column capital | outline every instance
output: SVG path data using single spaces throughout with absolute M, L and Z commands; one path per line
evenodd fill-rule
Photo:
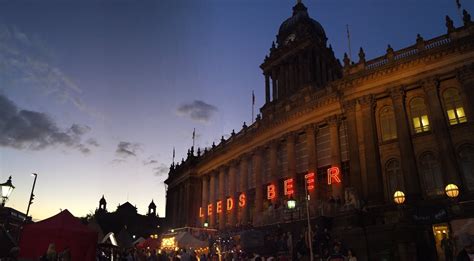
M 430 77 L 421 81 L 422 88 L 423 88 L 425 92 L 436 90 L 438 90 L 437 89 L 439 85 L 439 81 L 438 77 Z
M 312 132 L 317 133 L 318 129 L 318 128 L 317 124 L 313 123 L 309 123 L 311 124 L 308 124 L 304 126 L 303 125 L 303 129 L 307 132 L 310 131 L 314 131 Z
M 456 77 L 461 84 L 465 84 L 465 83 L 474 81 L 474 64 L 470 64 L 472 65 L 467 65 L 460 68 L 456 70 Z
M 391 97 L 393 101 L 399 100 L 403 100 L 405 98 L 405 94 L 406 94 L 404 89 L 403 86 L 397 86 L 399 87 L 394 87 L 387 89 L 387 91 Z
M 326 117 L 325 120 L 328 124 L 330 126 L 339 126 L 341 122 L 341 120 L 342 120 L 340 115 L 333 115 Z
M 350 100 L 344 100 L 343 103 L 343 107 L 346 112 L 355 112 L 356 105 L 357 103 L 357 99 L 352 99 Z
M 285 134 L 284 133 L 284 137 L 287 141 L 291 141 L 294 142 L 296 137 L 296 132 L 292 131 L 293 132 L 289 132 Z
M 358 103 L 364 108 L 370 107 L 372 110 L 375 106 L 376 102 L 374 95 L 370 94 L 368 95 L 363 96 L 359 98 L 358 99 Z

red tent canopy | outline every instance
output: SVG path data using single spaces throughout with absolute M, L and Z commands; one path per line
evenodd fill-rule
M 149 238 L 137 244 L 136 247 L 138 248 L 147 249 L 145 248 L 155 249 L 155 250 L 159 248 L 160 246 L 160 241 L 159 243 L 158 239 Z
M 35 259 L 46 253 L 50 243 L 56 244 L 56 251 L 59 253 L 68 247 L 70 249 L 72 260 L 78 260 L 91 261 L 95 260 L 97 239 L 97 232 L 83 224 L 66 209 L 57 215 L 36 223 L 25 225 L 20 240 L 20 257 L 26 258 Z

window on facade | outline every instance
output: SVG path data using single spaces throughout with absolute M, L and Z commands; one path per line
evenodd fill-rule
M 248 167 L 247 171 L 248 175 L 247 176 L 248 180 L 247 178 L 248 185 L 247 189 L 250 189 L 255 188 L 255 176 L 253 170 L 253 161 L 250 156 L 250 159 L 248 160 L 247 169 Z
M 395 118 L 393 110 L 391 106 L 384 106 L 380 111 L 380 126 L 382 137 L 382 141 L 386 141 L 394 139 L 398 138 L 397 137 Z
M 424 154 L 420 158 L 420 173 L 422 177 L 425 192 L 428 196 L 443 195 L 443 179 L 439 163 L 432 153 L 429 152 Z
M 459 155 L 460 157 L 462 170 L 467 190 L 474 190 L 474 146 L 472 145 L 466 145 L 460 148 Z
M 410 108 L 413 126 L 413 129 L 415 133 L 421 133 L 430 130 L 430 126 L 425 103 L 423 98 L 419 97 L 412 99 L 410 103 Z
M 329 127 L 325 126 L 321 128 L 320 128 L 317 135 L 317 156 L 318 166 L 324 166 L 331 165 L 331 158 L 330 137 Z
M 271 176 L 270 161 L 270 149 L 266 148 L 262 156 L 263 164 L 263 178 L 262 183 L 264 184 L 270 182 L 272 178 Z
M 390 159 L 386 164 L 385 169 L 386 177 L 388 184 L 388 195 L 390 198 L 393 197 L 394 192 L 398 190 L 403 190 L 404 188 L 403 183 L 403 179 L 399 160 L 395 159 Z
M 230 181 L 229 183 L 230 178 L 229 173 L 227 168 L 224 172 L 224 197 L 228 196 L 230 193 Z
M 349 160 L 349 153 L 348 148 L 349 150 L 348 142 L 347 131 L 347 127 L 346 120 L 343 120 L 340 126 L 339 131 L 339 140 L 341 157 L 341 161 L 344 162 Z
M 287 150 L 287 146 L 286 142 L 281 142 L 278 147 L 277 151 L 277 155 L 278 159 L 277 164 L 278 174 L 280 178 L 283 178 L 287 176 L 288 162 Z
M 450 125 L 455 125 L 457 124 L 466 122 L 467 120 L 460 95 L 457 89 L 455 88 L 449 88 L 444 91 L 443 96 L 445 107 L 449 122 Z
M 308 160 L 307 141 L 307 137 L 305 133 L 298 135 L 296 141 L 295 149 L 296 165 L 296 172 L 299 173 L 307 172 L 308 170 Z
M 240 181 L 240 176 L 241 178 L 240 172 L 241 174 L 240 170 L 240 166 L 239 166 L 235 168 L 235 184 L 236 190 L 234 191 L 239 192 L 241 192 Z

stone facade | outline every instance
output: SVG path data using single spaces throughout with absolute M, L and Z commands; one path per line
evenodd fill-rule
M 391 242 L 390 235 L 395 233 L 399 251 L 391 254 L 404 261 L 408 254 L 416 253 L 412 240 L 424 240 L 428 231 L 419 226 L 415 230 L 412 222 L 402 223 L 403 219 L 389 217 L 400 212 L 393 202 L 393 193 L 398 190 L 406 194 L 407 213 L 418 206 L 430 206 L 449 205 L 444 192 L 445 185 L 455 183 L 460 189 L 461 200 L 474 199 L 474 26 L 466 17 L 464 26 L 455 29 L 447 16 L 448 33 L 426 41 L 419 35 L 413 45 L 395 52 L 389 45 L 386 55 L 366 61 L 363 49 L 359 51 L 359 61 L 353 62 L 345 55 L 344 66 L 335 58 L 321 25 L 309 17 L 305 6 L 299 2 L 293 9 L 293 16 L 281 25 L 277 38 L 261 66 L 265 79 L 264 89 L 266 101 L 256 121 L 248 127 L 245 123 L 242 129 L 217 145 L 196 153 L 191 148 L 185 161 L 171 166 L 168 179 L 166 215 L 170 227 L 209 225 L 219 229 L 249 224 L 260 226 L 288 221 L 287 201 L 291 196 L 285 196 L 285 180 L 293 179 L 294 193 L 291 197 L 297 201 L 296 218 L 302 218 L 305 195 L 305 174 L 315 172 L 315 189 L 309 191 L 310 217 L 328 216 L 333 218 L 334 232 L 356 241 L 362 232 L 371 234 L 365 239 L 372 242 Z M 327 169 L 337 167 L 341 172 L 341 183 L 327 184 Z M 274 185 L 276 196 L 270 200 L 267 196 L 269 185 Z M 227 210 L 227 198 L 233 198 L 233 208 Z M 245 207 L 239 207 L 241 194 L 245 196 Z M 376 248 L 368 256 L 383 256 Z M 220 214 L 216 210 L 218 201 L 222 201 Z

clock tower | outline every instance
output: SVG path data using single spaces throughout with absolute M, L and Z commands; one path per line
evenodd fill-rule
M 335 57 L 331 46 L 327 46 L 327 38 L 324 30 L 320 23 L 310 17 L 306 7 L 300 0 L 293 8 L 292 16 L 283 22 L 280 27 L 276 39 L 272 44 L 269 55 L 266 56 L 261 68 L 265 77 L 265 106 L 284 100 L 292 95 L 302 89 L 316 90 L 322 88 L 328 83 L 342 76 L 342 68 L 339 62 Z

